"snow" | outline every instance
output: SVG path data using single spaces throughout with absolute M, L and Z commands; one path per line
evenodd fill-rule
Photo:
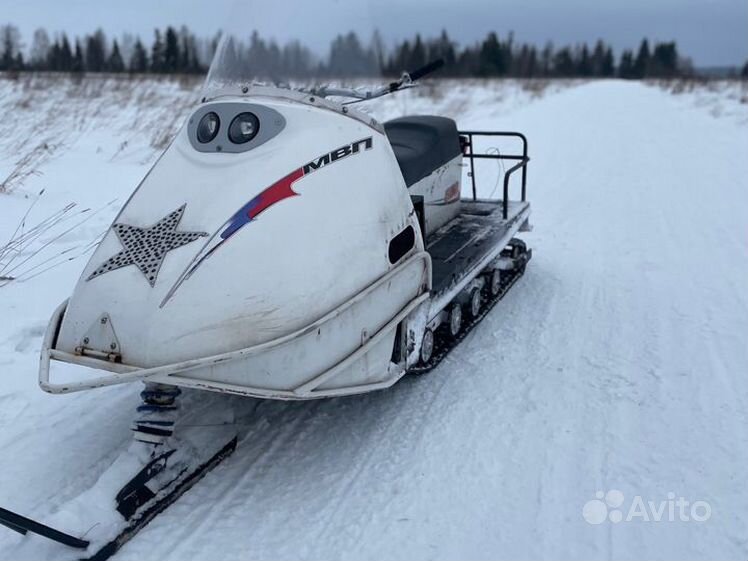
M 532 83 L 505 82 L 451 83 L 391 97 L 373 112 L 384 119 L 406 113 L 433 112 L 455 116 L 462 128 L 520 130 L 529 137 L 531 159 L 527 182 L 535 230 L 523 236 L 535 253 L 526 274 L 484 321 L 434 372 L 422 377 L 408 377 L 389 390 L 352 398 L 286 403 L 218 396 L 212 398 L 235 410 L 241 439 L 236 452 L 125 546 L 115 559 L 515 559 L 670 559 L 745 558 L 748 554 L 748 418 L 748 284 L 748 240 L 744 234 L 748 209 L 748 109 L 745 86 L 731 83 L 683 88 L 617 81 Z M 100 213 L 44 250 L 47 255 L 90 242 L 102 233 L 173 133 L 198 93 L 193 83 L 85 79 L 81 84 L 41 77 L 27 82 L 0 81 L 0 182 L 13 172 L 26 154 L 37 150 L 8 192 L 0 195 L 0 241 L 8 238 L 38 192 L 45 189 L 30 218 L 40 220 L 71 202 Z M 75 520 L 70 502 L 90 489 L 131 441 L 129 428 L 140 389 L 137 383 L 64 396 L 45 395 L 36 384 L 39 345 L 50 313 L 70 292 L 84 263 L 83 258 L 61 264 L 41 276 L 0 286 L 0 505 L 40 520 Z M 712 516 L 705 522 L 624 520 L 637 495 L 656 506 L 670 497 L 709 503 Z M 35 538 L 23 538 L 0 527 L 0 559 L 60 559 L 73 554 Z M 622 521 L 588 524 L 581 511 L 598 490 L 623 492 Z

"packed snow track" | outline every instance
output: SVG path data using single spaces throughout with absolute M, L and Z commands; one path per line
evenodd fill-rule
M 531 143 L 528 191 L 535 231 L 522 237 L 534 251 L 525 275 L 469 336 L 431 374 L 407 377 L 388 390 L 357 397 L 288 403 L 215 395 L 236 409 L 241 437 L 235 453 L 152 522 L 115 556 L 115 560 L 266 559 L 421 560 L 545 558 L 550 559 L 745 559 L 748 555 L 748 270 L 748 104 L 733 98 L 736 86 L 675 94 L 653 84 L 600 81 L 551 85 L 537 96 L 512 83 L 443 84 L 446 94 L 405 93 L 380 105 L 378 117 L 433 111 L 455 117 L 463 129 L 522 130 Z M 84 258 L 64 263 L 45 274 L 0 287 L 0 505 L 43 521 L 89 487 L 131 440 L 129 427 L 141 388 L 136 384 L 64 396 L 47 396 L 36 387 L 37 352 L 48 316 L 70 291 L 84 263 Z M 103 231 L 158 152 L 153 133 L 167 108 L 183 110 L 194 93 L 169 84 L 144 82 L 137 98 L 120 88 L 104 95 L 117 102 L 117 111 L 102 109 L 67 135 L 68 117 L 57 115 L 37 168 L 0 195 L 0 242 L 8 238 L 38 192 L 47 189 L 34 211 L 42 219 L 72 201 L 101 212 L 56 245 L 59 250 L 91 241 Z M 47 100 L 36 89 L 0 80 L 0 107 L 18 120 L 0 139 L 0 182 L 18 167 L 19 147 L 29 148 L 58 103 L 78 115 L 101 100 L 53 92 Z M 35 537 L 23 538 L 0 527 L 0 559 L 62 559 L 75 554 Z M 582 512 L 598 491 L 621 491 L 611 494 L 610 516 L 589 524 Z M 678 513 L 669 521 L 668 502 L 680 499 L 707 503 L 685 522 Z M 629 516 L 638 495 L 649 516 Z M 649 510 L 665 502 L 659 523 Z

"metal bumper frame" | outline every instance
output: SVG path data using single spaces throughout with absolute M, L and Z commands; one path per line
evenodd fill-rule
M 145 380 L 194 388 L 249 396 L 291 400 L 305 399 L 362 393 L 391 386 L 405 373 L 405 365 L 398 365 L 399 371 L 379 382 L 341 388 L 317 390 L 318 387 L 334 377 L 363 356 L 375 345 L 394 330 L 398 324 L 430 297 L 432 272 L 430 255 L 422 251 L 413 255 L 352 298 L 313 323 L 286 336 L 254 346 L 221 354 L 148 368 L 143 368 L 65 352 L 54 348 L 68 301 L 64 301 L 54 312 L 44 336 L 39 368 L 39 385 L 45 391 L 56 395 Z M 388 282 L 403 269 L 419 259 L 424 263 L 426 280 L 419 295 L 413 299 L 385 325 L 363 342 L 355 351 L 327 370 L 291 390 L 282 390 L 245 386 L 185 377 L 179 374 L 199 368 L 242 359 L 291 342 L 327 324 L 382 285 Z M 110 373 L 79 381 L 53 382 L 49 379 L 52 360 L 105 371 Z

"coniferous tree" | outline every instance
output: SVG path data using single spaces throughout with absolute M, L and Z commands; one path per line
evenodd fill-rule
M 59 70 L 65 72 L 71 71 L 73 64 L 73 53 L 67 35 L 63 33 L 61 39 L 59 50 L 58 58 Z
M 427 54 L 425 46 L 419 33 L 417 34 L 410 53 L 410 57 L 407 63 L 406 70 L 409 71 L 413 71 L 422 67 L 427 64 Z
M 538 63 L 537 50 L 534 46 L 530 46 L 528 53 L 528 58 L 526 62 L 526 67 L 527 77 L 535 77 L 537 73 Z
M 623 51 L 619 65 L 619 77 L 626 79 L 631 79 L 635 77 L 634 68 L 634 60 L 632 51 L 628 50 Z
M 293 78 L 299 79 L 312 75 L 312 71 L 314 63 L 314 58 L 311 52 L 298 41 L 292 41 L 284 47 L 281 54 L 283 62 L 282 66 L 285 70 L 285 74 Z
M 81 43 L 80 39 L 75 39 L 75 51 L 73 54 L 73 61 L 70 67 L 70 71 L 74 74 L 83 74 L 86 70 L 86 62 L 85 55 L 83 52 L 83 46 Z
M 102 30 L 100 29 L 86 38 L 85 59 L 85 69 L 89 72 L 103 72 L 106 68 L 106 61 L 107 57 L 106 48 L 106 38 Z
M 181 73 L 191 73 L 191 60 L 192 56 L 191 52 L 192 48 L 192 39 L 187 27 L 183 25 L 180 29 L 178 35 L 178 54 L 177 71 Z
M 510 32 L 506 42 L 500 42 L 500 54 L 497 66 L 499 76 L 504 76 L 508 74 L 512 66 L 512 55 L 514 47 L 513 45 L 514 41 L 513 32 Z
M 270 41 L 268 48 L 268 63 L 273 72 L 269 75 L 273 81 L 285 78 L 283 74 L 281 49 L 275 41 Z
M 163 71 L 169 73 L 174 73 L 179 71 L 180 54 L 179 41 L 176 31 L 170 26 L 166 28 L 165 37 L 163 63 Z
M 149 70 L 148 61 L 148 55 L 139 37 L 137 38 L 133 46 L 132 55 L 129 62 L 129 71 L 132 73 L 145 73 Z
M 593 67 L 592 62 L 587 45 L 585 43 L 579 51 L 579 56 L 577 66 L 577 75 L 583 77 L 589 77 L 593 75 Z
M 601 65 L 600 76 L 605 77 L 610 77 L 614 76 L 615 72 L 615 61 L 612 48 L 609 47 L 605 49 Z
M 746 62 L 742 68 L 741 73 L 741 77 L 744 79 L 748 79 L 748 61 L 746 61 Z
M 157 73 L 161 73 L 165 72 L 165 60 L 164 45 L 160 30 L 156 29 L 154 33 L 154 41 L 151 49 L 150 66 L 151 72 Z
M 363 47 L 355 32 L 350 32 L 346 35 L 338 35 L 333 41 L 330 51 L 328 70 L 329 75 L 333 77 L 360 76 L 368 76 L 375 75 L 376 62 L 371 53 L 366 51 Z
M 250 42 L 245 59 L 244 71 L 247 76 L 263 79 L 267 78 L 272 70 L 267 67 L 267 47 L 264 41 L 255 29 L 250 38 Z
M 552 71 L 553 58 L 554 54 L 554 47 L 552 43 L 548 41 L 541 52 L 540 59 L 540 74 L 543 76 L 550 76 Z
M 591 56 L 592 76 L 602 76 L 603 61 L 605 56 L 605 46 L 602 40 L 598 39 L 596 43 L 592 52 Z
M 641 43 L 635 60 L 633 66 L 633 77 L 640 79 L 648 76 L 651 56 L 649 46 L 647 39 L 643 39 Z
M 555 53 L 553 60 L 553 75 L 559 77 L 573 77 L 575 74 L 575 62 L 569 47 L 564 47 Z
M 455 76 L 477 76 L 479 71 L 478 53 L 480 48 L 479 44 L 474 44 L 476 45 L 468 46 L 461 50 L 457 56 Z
M 60 60 L 61 56 L 61 46 L 58 38 L 53 42 L 50 46 L 46 54 L 46 60 L 44 64 L 45 69 L 49 71 L 62 71 Z
M 70 74 L 73 83 L 81 83 L 85 75 L 85 50 L 82 42 L 78 44 L 78 40 L 76 37 L 76 47 L 74 50 Z M 79 46 L 81 50 L 77 50 Z
M 478 58 L 478 75 L 483 77 L 500 76 L 506 74 L 506 69 L 502 55 L 502 47 L 495 32 L 491 32 L 483 42 L 481 46 Z
M 431 43 L 429 47 L 429 59 L 432 60 L 440 59 L 444 60 L 444 75 L 454 75 L 456 70 L 457 57 L 456 56 L 455 46 L 445 29 L 443 29 L 439 38 Z
M 120 73 L 124 71 L 125 67 L 123 59 L 121 55 L 119 45 L 116 39 L 115 39 L 112 46 L 112 50 L 107 62 L 107 71 L 115 73 Z
M 85 60 L 83 50 L 83 48 L 79 39 L 76 39 L 75 44 L 75 49 L 72 61 L 71 68 L 71 72 L 75 74 L 81 74 L 85 72 Z
M 520 50 L 511 57 L 511 67 L 508 74 L 515 77 L 535 77 L 538 73 L 538 66 L 537 53 L 535 47 L 525 44 L 518 48 Z
M 408 62 L 410 59 L 410 52 L 411 50 L 409 41 L 405 40 L 400 45 L 396 47 L 390 59 L 390 63 L 388 69 L 388 74 L 395 76 L 399 76 L 402 72 L 406 70 Z
M 656 44 L 652 53 L 650 74 L 655 77 L 670 78 L 676 75 L 678 71 L 678 55 L 675 42 L 669 42 L 667 43 L 660 43 Z
M 182 62 L 180 64 L 183 72 L 192 73 L 199 73 L 201 70 L 200 54 L 199 52 L 198 41 L 194 34 L 190 33 L 187 27 L 183 26 L 180 31 L 181 59 Z

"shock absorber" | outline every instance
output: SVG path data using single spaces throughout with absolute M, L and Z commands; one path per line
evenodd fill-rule
M 146 382 L 144 390 L 140 394 L 143 403 L 137 407 L 137 417 L 133 423 L 132 429 L 134 437 L 137 441 L 158 446 L 163 444 L 174 433 L 174 426 L 178 416 L 179 407 L 178 398 L 182 391 L 175 386 L 151 382 Z

